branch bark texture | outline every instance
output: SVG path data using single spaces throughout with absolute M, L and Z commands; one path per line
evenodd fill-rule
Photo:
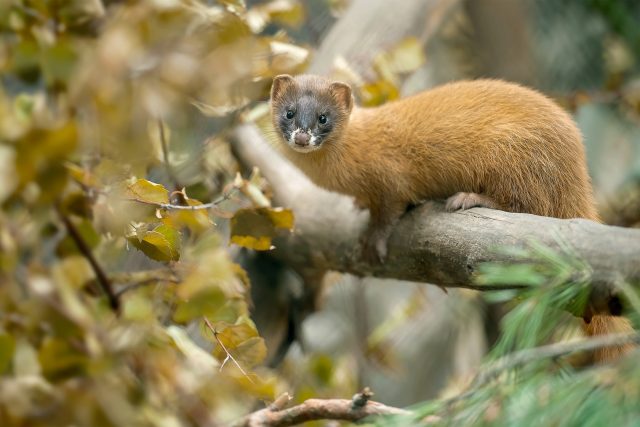
M 368 212 L 357 209 L 351 198 L 326 191 L 316 186 L 301 172 L 281 156 L 266 142 L 257 128 L 249 124 L 238 126 L 233 135 L 235 152 L 247 165 L 258 166 L 273 187 L 275 203 L 294 209 L 296 224 L 295 231 L 276 240 L 275 255 L 301 270 L 334 270 L 362 276 L 374 276 L 430 283 L 445 287 L 458 287 L 485 290 L 525 286 L 517 283 L 503 287 L 479 286 L 475 281 L 479 264 L 486 262 L 515 262 L 513 257 L 499 248 L 526 247 L 530 241 L 535 241 L 561 253 L 570 250 L 572 256 L 586 263 L 591 270 L 592 292 L 592 305 L 597 309 L 606 307 L 617 290 L 615 284 L 621 281 L 640 282 L 640 230 L 609 226 L 582 219 L 565 220 L 479 208 L 448 214 L 439 202 L 429 201 L 407 212 L 396 227 L 389 241 L 388 259 L 381 265 L 370 265 L 360 260 L 358 239 L 368 220 Z
M 320 420 L 339 420 L 356 422 L 370 416 L 393 415 L 411 415 L 411 411 L 388 406 L 368 399 L 373 395 L 366 388 L 364 392 L 355 394 L 352 400 L 344 399 L 309 399 L 298 405 L 285 409 L 272 405 L 264 409 L 251 413 L 232 425 L 232 427 L 280 427 L 296 425 L 307 421 Z

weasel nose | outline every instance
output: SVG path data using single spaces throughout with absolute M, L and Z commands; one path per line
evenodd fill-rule
M 310 138 L 308 133 L 304 132 L 300 132 L 296 133 L 294 141 L 296 145 L 304 147 L 309 145 L 309 142 Z

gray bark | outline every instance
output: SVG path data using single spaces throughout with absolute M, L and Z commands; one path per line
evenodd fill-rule
M 355 206 L 349 197 L 326 191 L 314 185 L 297 169 L 272 149 L 254 126 L 246 124 L 237 128 L 234 134 L 234 143 L 238 156 L 246 163 L 258 166 L 273 188 L 275 204 L 292 208 L 296 221 L 295 231 L 276 239 L 274 255 L 302 271 L 319 270 L 334 270 L 362 276 L 373 276 L 431 283 L 444 287 L 457 287 L 484 290 L 524 286 L 517 283 L 503 287 L 477 285 L 475 278 L 479 265 L 485 262 L 513 262 L 514 258 L 498 248 L 525 247 L 533 240 L 563 254 L 570 247 L 571 256 L 584 262 L 590 270 L 593 289 L 591 303 L 597 309 L 604 309 L 617 293 L 616 283 L 623 281 L 640 283 L 640 230 L 609 226 L 582 219 L 567 220 L 478 208 L 462 212 L 446 213 L 439 202 L 430 201 L 407 212 L 398 224 L 390 238 L 388 259 L 381 265 L 370 265 L 360 259 L 358 239 L 368 220 L 368 214 Z

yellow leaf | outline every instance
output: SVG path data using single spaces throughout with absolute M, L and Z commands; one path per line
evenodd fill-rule
M 161 185 L 149 181 L 144 179 L 138 179 L 127 187 L 127 192 L 130 197 L 142 201 L 163 204 L 169 203 L 168 190 Z
M 374 68 L 383 79 L 395 82 L 398 74 L 406 74 L 414 71 L 424 64 L 425 58 L 422 45 L 417 38 L 410 37 L 403 40 L 392 49 L 386 52 L 381 53 L 374 58 Z
M 0 334 L 0 375 L 5 374 L 10 366 L 14 353 L 16 345 L 14 338 L 3 330 Z
M 276 234 L 276 229 L 285 229 L 292 230 L 294 219 L 292 211 L 288 209 L 278 208 L 259 208 L 257 209 L 242 209 L 236 212 L 231 221 L 231 242 L 242 246 L 257 250 L 267 250 L 271 249 L 271 240 Z
M 168 225 L 163 224 L 158 226 L 154 229 L 145 233 L 139 233 L 135 235 L 131 235 L 127 237 L 128 241 L 134 246 L 143 252 L 149 257 L 158 261 L 174 261 L 180 259 L 180 234 L 178 230 Z
M 273 208 L 269 209 L 258 209 L 262 212 L 269 217 L 274 227 L 283 229 L 292 230 L 294 225 L 294 217 L 293 213 L 290 209 L 278 208 Z
M 271 239 L 272 238 L 263 236 L 262 237 L 244 236 L 231 236 L 230 242 L 240 246 L 256 250 L 263 251 L 269 250 L 272 248 Z

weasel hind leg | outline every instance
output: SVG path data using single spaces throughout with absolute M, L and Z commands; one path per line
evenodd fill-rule
M 476 193 L 458 192 L 447 199 L 445 207 L 447 211 L 452 212 L 452 211 L 469 209 L 475 207 L 484 207 L 494 209 L 500 209 L 499 205 L 486 195 Z

